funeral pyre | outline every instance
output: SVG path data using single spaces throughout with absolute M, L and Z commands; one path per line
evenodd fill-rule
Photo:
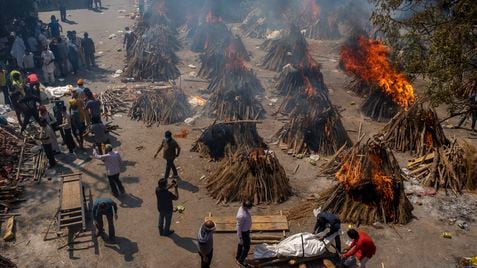
M 262 139 L 257 132 L 256 123 L 252 122 L 231 121 L 229 122 L 215 123 L 205 129 L 199 138 L 194 144 L 191 151 L 198 152 L 204 157 L 210 158 L 215 160 L 219 160 L 226 156 L 226 155 L 231 156 L 236 152 L 238 148 L 252 149 L 253 148 L 266 148 L 266 146 Z
M 346 73 L 354 77 L 354 81 L 351 83 L 350 90 L 367 97 L 367 98 L 361 106 L 361 111 L 367 116 L 378 121 L 386 121 L 393 117 L 401 108 L 406 109 L 415 101 L 414 90 L 405 75 L 397 71 L 391 63 L 389 59 L 389 49 L 379 41 L 368 38 L 361 34 L 357 34 L 350 37 L 346 43 L 341 49 L 341 65 Z
M 268 39 L 263 45 L 267 51 L 267 52 L 262 61 L 262 66 L 267 69 L 275 71 L 281 71 L 283 67 L 289 64 L 296 65 L 300 64 L 307 67 L 313 60 L 309 55 L 308 43 L 296 25 L 291 25 L 289 29 L 281 31 L 277 36 L 272 39 Z
M 287 27 L 290 20 L 287 14 L 289 10 L 289 4 L 293 1 L 283 0 L 264 0 L 260 1 L 256 1 L 250 12 L 245 18 L 240 26 L 240 28 L 244 35 L 248 37 L 264 39 L 274 31 L 279 31 Z
M 338 112 L 334 107 L 328 97 L 328 91 L 324 83 L 322 75 L 317 64 L 311 64 L 305 67 L 301 65 L 294 67 L 290 65 L 281 73 L 277 88 L 278 92 L 287 94 L 279 109 L 280 112 L 288 115 L 290 119 L 275 135 L 279 142 L 280 148 L 290 154 L 301 154 L 318 153 L 328 155 L 335 153 L 341 147 L 345 144 L 350 146 L 351 142 L 346 131 L 343 126 Z
M 462 194 L 464 189 L 472 191 L 477 189 L 477 150 L 469 141 L 461 140 L 454 140 L 448 145 L 437 147 L 434 151 L 419 158 L 413 159 L 408 162 L 409 176 L 417 179 L 423 186 L 434 187 L 436 190 L 443 189 L 447 195 L 450 190 L 454 194 Z
M 404 191 L 403 178 L 399 165 L 390 150 L 386 149 L 384 144 L 373 140 L 364 143 L 358 142 L 344 157 L 341 167 L 335 175 L 338 183 L 334 186 L 320 194 L 318 199 L 306 203 L 291 210 L 289 219 L 298 219 L 311 212 L 312 208 L 319 208 L 323 211 L 327 211 L 336 214 L 344 222 L 367 224 L 372 224 L 377 222 L 407 224 L 413 217 L 412 212 L 413 208 Z
M 223 71 L 220 75 L 214 78 L 209 85 L 208 90 L 212 92 L 209 100 L 204 108 L 208 116 L 221 120 L 233 121 L 236 120 L 254 120 L 264 116 L 264 110 L 261 104 L 257 99 L 256 96 L 263 92 L 263 87 L 253 71 L 246 67 L 242 59 L 235 57 L 228 58 Z
M 244 148 L 240 148 L 231 158 L 224 160 L 217 170 L 208 176 L 207 181 L 207 189 L 210 195 L 219 202 L 227 203 L 228 202 L 250 200 L 256 204 L 263 203 L 277 203 L 285 201 L 288 197 L 292 195 L 292 191 L 284 169 L 281 165 L 273 152 L 260 148 L 256 148 L 249 150 Z
M 379 134 L 378 134 L 383 141 L 387 142 L 390 148 L 403 152 L 410 151 L 416 155 L 419 156 L 430 153 L 436 148 L 448 144 L 449 142 L 440 123 L 435 110 L 428 104 L 421 102 L 416 102 L 407 110 L 402 110 L 394 117 L 387 124 Z
M 224 37 L 230 35 L 229 30 L 223 20 L 220 16 L 214 14 L 213 11 L 209 11 L 203 20 L 199 24 L 198 28 L 195 33 L 192 41 L 191 48 L 192 52 L 203 52 L 208 49 L 210 45 L 219 44 L 224 38 Z
M 157 87 L 154 89 L 143 89 L 140 94 L 133 103 L 129 111 L 129 117 L 134 120 L 143 121 L 148 126 L 163 124 L 172 124 L 184 121 L 187 118 L 191 115 L 192 109 L 182 89 L 176 86 L 167 86 Z
M 330 7 L 321 9 L 316 0 L 303 0 L 302 3 L 302 10 L 298 18 L 298 24 L 304 32 L 305 37 L 313 39 L 337 39 L 341 37 L 340 32 L 338 28 L 338 19 L 336 9 Z

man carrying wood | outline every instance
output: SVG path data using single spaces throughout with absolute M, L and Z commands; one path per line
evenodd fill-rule
M 331 213 L 325 212 L 320 212 L 317 216 L 317 220 L 314 229 L 314 234 L 318 234 L 322 232 L 327 228 L 329 228 L 329 232 L 324 235 L 325 236 L 320 237 L 320 241 L 328 237 L 332 236 L 336 234 L 335 239 L 337 253 L 341 253 L 340 227 L 340 222 L 339 218 L 335 215 Z
M 165 137 L 157 151 L 155 155 L 154 154 L 154 158 L 157 158 L 157 156 L 162 149 L 164 149 L 163 156 L 163 157 L 166 161 L 166 169 L 164 177 L 166 179 L 166 183 L 169 177 L 171 169 L 172 169 L 173 174 L 173 178 L 176 179 L 178 178 L 178 173 L 174 163 L 175 158 L 179 157 L 181 149 L 177 142 L 172 138 L 172 134 L 169 130 L 165 132 Z
M 201 268 L 209 268 L 212 261 L 213 253 L 213 233 L 215 230 L 215 223 L 211 220 L 206 220 L 201 226 L 198 233 L 198 248 L 199 254 L 201 258 Z
M 239 240 L 236 256 L 236 260 L 240 265 L 245 267 L 249 267 L 245 261 L 249 251 L 251 243 L 250 232 L 252 225 L 252 220 L 250 211 L 253 206 L 252 202 L 248 201 L 244 201 L 238 211 L 236 216 L 237 222 L 237 233 Z
M 174 231 L 170 229 L 173 211 L 173 200 L 178 200 L 179 196 L 177 183 L 175 181 L 167 188 L 167 179 L 161 178 L 158 182 L 158 186 L 156 189 L 157 204 L 157 208 L 159 212 L 159 222 L 158 226 L 159 232 L 161 236 L 168 236 L 174 233 Z M 174 187 L 174 194 L 167 189 Z
M 359 260 L 359 268 L 365 268 L 367 263 L 372 257 L 376 252 L 376 247 L 373 241 L 369 235 L 363 231 L 358 231 L 354 229 L 349 229 L 346 234 L 353 240 L 351 244 L 343 251 L 348 252 L 343 255 L 345 259 L 344 264 L 347 267 L 356 267 L 357 260 Z
M 106 216 L 108 223 L 109 241 L 115 241 L 115 231 L 113 219 L 113 213 L 116 221 L 118 217 L 117 210 L 117 205 L 112 199 L 108 198 L 99 198 L 95 200 L 92 212 L 93 212 L 93 218 L 95 222 L 98 231 L 96 235 L 98 236 L 104 234 L 103 221 L 103 215 L 107 215 Z

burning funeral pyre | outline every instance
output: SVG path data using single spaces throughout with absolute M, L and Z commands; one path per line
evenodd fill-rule
M 208 79 L 220 76 L 220 72 L 223 72 L 225 69 L 225 64 L 229 58 L 239 58 L 246 61 L 250 60 L 249 54 L 244 45 L 239 35 L 235 35 L 235 36 L 231 33 L 229 31 L 227 36 L 213 44 L 209 44 L 208 48 L 200 56 L 201 66 L 198 75 L 201 77 Z
M 444 188 L 446 195 L 450 189 L 455 194 L 461 194 L 464 189 L 472 191 L 477 189 L 477 149 L 469 142 L 461 140 L 455 140 L 448 145 L 435 148 L 434 152 L 428 154 L 422 157 L 413 159 L 408 162 L 409 176 L 417 179 L 421 184 L 429 187 L 433 187 L 437 190 Z
M 440 147 L 449 143 L 445 135 L 436 113 L 434 109 L 428 103 L 427 105 L 421 102 L 416 102 L 407 110 L 403 110 L 396 115 L 384 128 L 379 135 L 382 140 L 388 143 L 389 147 L 402 152 L 411 151 L 417 156 L 421 156 L 432 152 L 435 148 Z
M 286 15 L 288 8 L 288 4 L 292 1 L 284 0 L 264 0 L 260 1 L 256 1 L 255 7 L 248 14 L 240 26 L 240 28 L 244 35 L 248 37 L 264 39 L 271 33 L 275 31 L 279 31 L 285 28 L 289 22 L 288 16 Z
M 415 101 L 414 91 L 412 86 L 404 75 L 396 71 L 389 60 L 389 49 L 379 41 L 366 38 L 364 35 L 356 35 L 351 37 L 341 50 L 341 65 L 347 73 L 354 76 L 355 80 L 352 84 L 351 90 L 359 94 L 366 94 L 367 98 L 361 107 L 361 111 L 367 116 L 378 121 L 385 121 L 391 118 L 402 108 L 406 109 Z
M 221 74 L 212 80 L 208 88 L 212 92 L 208 102 L 204 108 L 208 116 L 221 120 L 233 121 L 234 120 L 253 120 L 261 118 L 264 114 L 264 110 L 260 102 L 256 99 L 256 95 L 263 92 L 263 88 L 255 74 L 244 65 L 243 61 L 239 57 L 227 58 L 224 70 Z
M 185 94 L 179 87 L 173 86 L 164 86 L 159 88 L 150 90 L 144 90 L 133 103 L 129 111 L 129 117 L 134 120 L 143 121 L 148 126 L 163 124 L 172 124 L 184 121 L 187 118 L 191 115 L 192 109 Z
M 282 33 L 274 39 L 270 39 L 266 41 L 266 47 L 267 53 L 263 59 L 262 66 L 267 69 L 275 71 L 281 71 L 283 67 L 288 64 L 297 65 L 302 64 L 300 65 L 306 66 L 312 63 L 313 59 L 309 55 L 308 43 L 306 42 L 305 38 L 300 31 L 297 26 L 293 25 L 288 30 L 280 32 Z
M 199 152 L 202 156 L 218 160 L 224 158 L 226 155 L 231 156 L 236 152 L 238 148 L 252 149 L 253 148 L 267 148 L 262 138 L 259 135 L 256 128 L 256 123 L 252 122 L 230 121 L 232 122 L 214 123 L 206 129 L 195 143 L 190 151 Z
M 328 97 L 328 92 L 323 80 L 322 75 L 317 64 L 313 64 L 306 67 L 300 66 L 294 67 L 290 66 L 285 69 L 280 76 L 277 89 L 281 93 L 287 92 L 286 97 L 279 109 L 279 112 L 289 114 L 290 121 L 283 126 L 274 136 L 278 138 L 280 148 L 293 155 L 300 154 L 318 153 L 329 155 L 334 153 L 345 144 L 350 146 L 351 142 L 343 126 L 338 112 L 331 103 Z
M 228 36 L 230 34 L 229 30 L 223 20 L 220 16 L 216 16 L 212 11 L 209 11 L 205 17 L 205 19 L 199 25 L 194 35 L 191 46 L 191 50 L 194 52 L 203 52 L 208 49 L 210 45 L 221 43 L 224 38 L 224 36 Z
M 231 158 L 224 160 L 217 170 L 210 175 L 207 180 L 207 189 L 212 197 L 218 201 L 224 203 L 236 201 L 251 200 L 256 204 L 263 203 L 276 203 L 285 201 L 288 197 L 292 195 L 292 191 L 284 169 L 281 165 L 273 152 L 259 148 L 255 148 L 251 150 L 240 148 Z
M 338 27 L 338 19 L 336 14 L 332 14 L 334 10 L 330 7 L 331 8 L 320 9 L 320 7 L 315 0 L 303 0 L 302 3 L 302 12 L 298 18 L 300 29 L 303 29 L 305 37 L 312 39 L 337 39 L 341 37 Z
M 385 148 L 383 144 L 371 140 L 364 144 L 358 142 L 344 157 L 341 167 L 335 175 L 338 184 L 321 193 L 316 201 L 306 203 L 290 211 L 291 219 L 297 219 L 308 210 L 316 208 L 338 215 L 343 222 L 348 222 L 366 224 L 372 224 L 376 222 L 406 224 L 413 218 L 412 212 L 413 208 L 404 191 L 403 179 L 399 165 L 391 152 Z
M 180 75 L 180 72 L 177 66 L 179 59 L 175 52 L 180 48 L 180 44 L 176 37 L 176 33 L 166 25 L 160 24 L 149 25 L 148 23 L 141 22 L 136 29 L 136 35 L 138 38 L 128 58 L 128 65 L 125 71 L 125 76 L 139 80 L 166 81 L 177 79 Z

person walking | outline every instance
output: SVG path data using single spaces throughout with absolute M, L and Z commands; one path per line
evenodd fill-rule
M 64 0 L 60 0 L 59 3 L 60 18 L 62 22 L 66 22 L 67 20 L 66 6 L 64 2 Z
M 72 119 L 70 113 L 67 112 L 67 110 L 66 106 L 63 106 L 61 112 L 62 112 L 63 122 L 64 123 L 59 126 L 63 129 L 64 137 L 63 135 L 63 140 L 67 147 L 69 151 L 69 153 L 74 153 L 74 149 L 76 148 L 76 144 L 73 138 L 72 131 L 71 123 Z
M 55 38 L 60 38 L 60 33 L 63 32 L 62 26 L 58 23 L 58 19 L 57 21 L 55 14 L 50 17 L 50 22 L 48 25 L 47 30 L 49 31 L 50 35 L 50 37 Z
M 53 150 L 52 150 L 50 134 L 49 127 L 46 121 L 44 120 L 40 120 L 39 124 L 41 128 L 38 138 L 39 139 L 41 143 L 46 156 L 49 162 L 49 168 L 53 168 L 56 166 L 56 162 Z
M 99 121 L 93 120 L 93 124 L 91 126 L 91 131 L 94 135 L 93 139 L 96 150 L 100 153 L 98 154 L 103 154 L 103 145 L 104 145 L 109 142 L 108 141 L 108 136 L 106 132 L 106 128 L 104 124 L 103 123 Z
M 469 115 L 471 116 L 471 127 L 472 131 L 477 132 L 477 130 L 475 129 L 477 121 L 477 93 L 475 93 L 469 97 L 468 102 L 470 108 L 469 112 L 464 115 L 460 121 L 457 127 L 458 128 L 459 128 L 464 124 L 466 120 Z
M 116 221 L 118 218 L 118 210 L 117 205 L 112 199 L 108 198 L 99 198 L 95 200 L 92 211 L 93 217 L 97 230 L 96 236 L 100 236 L 100 235 L 104 234 L 103 216 L 106 216 L 108 223 L 109 240 L 113 242 L 116 240 L 115 234 L 115 230 L 113 216 Z
M 168 188 L 167 183 L 167 179 L 161 178 L 158 182 L 158 186 L 156 189 L 157 207 L 159 214 L 158 226 L 159 232 L 161 236 L 168 236 L 174 233 L 174 230 L 170 229 L 173 211 L 173 200 L 178 200 L 179 196 L 177 183 L 175 180 Z M 173 187 L 174 189 L 174 193 L 170 192 L 171 191 L 167 190 Z
M 198 236 L 198 252 L 201 259 L 201 268 L 209 268 L 212 261 L 213 253 L 213 233 L 216 229 L 215 224 L 212 220 L 208 220 L 201 224 L 199 229 Z
M 166 131 L 165 136 L 160 146 L 154 156 L 156 159 L 158 155 L 161 150 L 164 149 L 163 156 L 163 157 L 166 161 L 166 169 L 164 177 L 167 180 L 169 177 L 171 169 L 172 169 L 174 179 L 175 178 L 179 178 L 178 173 L 174 163 L 175 158 L 179 157 L 181 149 L 177 142 L 172 138 L 172 134 L 170 131 Z
M 337 216 L 331 213 L 325 212 L 320 212 L 317 216 L 317 218 L 313 233 L 318 234 L 322 232 L 327 228 L 329 228 L 329 232 L 328 232 L 323 236 L 320 237 L 320 241 L 326 238 L 331 236 L 336 235 L 335 237 L 336 249 L 338 253 L 341 253 L 340 226 L 341 222 Z
M 129 27 L 125 27 L 125 31 L 124 35 L 123 46 L 126 50 L 126 56 L 129 57 L 131 53 L 134 43 L 136 39 L 135 33 L 131 31 Z
M 69 101 L 69 110 L 71 117 L 71 127 L 73 135 L 75 138 L 79 146 L 79 148 L 83 150 L 84 148 L 83 143 L 84 145 L 84 140 L 83 136 L 86 128 L 85 129 L 84 119 L 82 119 L 80 110 L 79 109 L 78 101 L 74 98 Z
M 94 0 L 95 8 L 96 9 L 102 9 L 102 5 L 101 0 Z
M 90 117 L 92 124 L 94 124 L 94 122 L 101 122 L 101 105 L 100 101 L 96 99 L 90 89 L 86 88 L 84 91 L 86 100 L 85 101 L 85 109 L 87 113 Z
M 107 175 L 112 192 L 114 197 L 118 197 L 120 193 L 121 194 L 125 194 L 125 190 L 119 178 L 121 168 L 122 164 L 122 160 L 120 155 L 118 152 L 114 151 L 112 146 L 109 144 L 105 146 L 105 154 L 102 155 L 97 153 L 96 149 L 93 149 L 93 155 L 95 158 L 103 161 L 105 165 Z
M 85 31 L 84 36 L 84 37 L 81 41 L 81 46 L 83 50 L 85 58 L 85 65 L 89 70 L 91 66 L 95 66 L 95 55 L 94 57 L 95 51 L 95 46 L 93 41 L 90 37 L 89 39 L 89 34 Z
M 24 54 L 25 56 L 26 47 L 22 37 L 20 34 L 15 34 L 15 38 L 10 51 L 11 56 L 15 58 L 17 66 L 21 69 L 25 68 L 24 67 L 23 62 Z
M 59 68 L 60 73 L 62 77 L 66 77 L 69 73 L 68 68 L 68 48 L 66 42 L 62 39 L 64 38 L 58 38 L 57 41 L 57 53 L 58 57 L 56 58 Z
M 33 117 L 38 124 L 40 121 L 39 113 L 37 104 L 38 105 L 42 104 L 41 103 L 40 99 L 34 94 L 33 93 L 31 89 L 26 92 L 26 96 L 20 99 L 19 102 L 24 105 L 25 109 L 23 115 L 25 116 L 21 125 L 21 132 L 22 134 L 26 127 L 30 122 L 30 119 Z
M 79 69 L 79 49 L 75 43 L 71 40 L 69 40 L 67 41 L 68 53 L 68 59 L 71 64 L 73 74 L 77 74 L 77 73 Z
M 250 249 L 251 241 L 250 236 L 250 232 L 252 225 L 252 220 L 250 211 L 253 206 L 252 202 L 248 201 L 244 201 L 238 211 L 236 216 L 237 222 L 237 233 L 239 240 L 237 248 L 236 256 L 236 260 L 241 266 L 250 267 L 246 262 L 246 258 Z
M 56 135 L 55 130 L 57 126 L 57 122 L 54 116 L 52 116 L 45 106 L 40 106 L 39 108 L 40 118 L 46 121 L 48 125 L 48 128 L 50 132 L 50 136 L 52 149 L 53 150 L 55 154 L 60 154 L 61 150 L 58 143 Z
M 55 57 L 53 53 L 48 47 L 49 46 L 45 46 L 41 54 L 42 64 L 42 69 L 44 77 L 46 83 L 51 84 L 55 82 L 54 70 L 55 72 Z
M 358 231 L 354 229 L 349 229 L 347 232 L 348 237 L 353 240 L 349 247 L 345 248 L 345 254 L 343 254 L 343 258 L 345 258 L 344 265 L 347 267 L 357 267 L 357 261 L 359 261 L 359 268 L 365 268 L 368 261 L 373 257 L 376 252 L 376 247 L 372 239 L 368 234 L 363 231 Z

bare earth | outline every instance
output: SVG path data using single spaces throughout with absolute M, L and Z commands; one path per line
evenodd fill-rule
M 120 126 L 113 144 L 122 155 L 126 165 L 121 177 L 128 195 L 119 199 L 119 220 L 115 223 L 118 244 L 110 245 L 100 239 L 96 253 L 93 248 L 74 251 L 71 257 L 65 249 L 57 250 L 64 242 L 56 240 L 44 242 L 43 236 L 58 206 L 59 173 L 27 188 L 26 200 L 19 212 L 16 243 L 2 244 L 2 254 L 16 262 L 19 267 L 199 267 L 199 258 L 196 252 L 195 241 L 199 225 L 208 212 L 218 215 L 235 215 L 239 204 L 219 205 L 207 195 L 204 183 L 198 179 L 213 169 L 216 164 L 200 158 L 198 154 L 189 152 L 192 143 L 201 133 L 194 128 L 203 128 L 212 122 L 207 119 L 200 119 L 193 128 L 183 124 L 146 128 L 142 123 L 129 120 L 126 115 L 114 118 L 114 123 Z M 455 267 L 454 256 L 477 256 L 477 228 L 471 223 L 470 231 L 462 231 L 455 225 L 448 225 L 451 215 L 441 213 L 438 207 L 446 197 L 441 193 L 436 197 L 421 198 L 422 205 L 415 205 L 414 215 L 418 218 L 406 226 L 362 226 L 375 240 L 378 250 L 368 267 Z M 73 83 L 79 77 L 86 78 L 86 85 L 96 92 L 104 91 L 107 86 L 121 83 L 110 75 L 124 66 L 124 53 L 116 50 L 122 45 L 122 34 L 117 32 L 134 23 L 127 15 L 134 11 L 133 0 L 102 0 L 106 9 L 101 13 L 88 10 L 69 11 L 69 19 L 78 23 L 73 25 L 63 24 L 64 31 L 75 29 L 80 36 L 86 30 L 96 42 L 99 68 L 92 72 L 83 72 L 66 82 Z M 176 132 L 186 128 L 190 133 L 186 139 L 177 139 L 183 151 L 176 165 L 180 167 L 180 200 L 175 204 L 182 204 L 187 208 L 183 214 L 174 214 L 172 227 L 176 233 L 168 238 L 158 236 L 156 201 L 154 191 L 159 177 L 163 174 L 166 162 L 161 159 L 152 159 L 166 129 Z M 334 104 L 345 108 L 342 120 L 352 139 L 356 140 L 357 130 L 361 121 L 368 135 L 376 133 L 384 125 L 369 120 L 361 116 L 358 111 L 361 99 L 347 93 L 345 87 L 348 81 L 346 75 L 337 69 L 339 41 L 310 41 L 313 55 L 322 65 L 322 71 Z M 307 196 L 314 194 L 332 184 L 331 180 L 317 177 L 320 167 L 313 166 L 305 159 L 297 159 L 283 153 L 275 145 L 271 145 L 289 176 L 295 195 L 283 204 L 259 206 L 253 209 L 253 214 L 272 214 L 296 205 Z M 95 198 L 111 196 L 104 167 L 100 161 L 88 160 L 86 154 L 76 160 L 66 156 L 60 158 L 63 167 L 58 171 L 64 173 L 79 171 L 83 173 L 83 178 Z M 237 240 L 234 234 L 216 234 L 213 267 L 235 267 L 234 258 Z M 264 52 L 257 48 L 261 40 L 243 39 L 253 56 L 249 66 L 255 69 L 267 90 L 267 97 L 273 98 L 272 79 L 277 73 L 262 70 L 256 66 Z M 268 113 L 266 120 L 258 126 L 260 135 L 267 141 L 284 124 L 270 115 L 280 102 L 270 105 L 270 101 L 264 98 L 263 103 Z M 466 193 L 457 203 L 451 200 L 445 208 L 454 214 L 464 211 L 458 204 L 474 203 L 469 212 L 475 218 L 477 194 Z M 185 79 L 194 70 L 186 66 L 192 64 L 199 66 L 197 55 L 187 50 L 178 53 L 182 59 L 180 67 Z M 199 95 L 198 90 L 207 87 L 206 83 L 194 83 L 182 81 L 181 85 L 188 95 Z M 305 224 L 291 223 L 291 233 L 311 230 L 314 220 L 311 216 Z M 469 131 L 446 129 L 447 137 L 470 137 Z M 409 158 L 410 154 L 396 154 L 402 165 Z M 441 238 L 442 231 L 450 231 L 453 235 L 452 239 Z M 55 13 L 41 13 L 44 22 Z M 111 34 L 116 34 L 117 38 L 107 39 Z M 296 165 L 300 165 L 297 173 L 293 175 Z M 441 117 L 446 112 L 442 108 Z M 145 146 L 140 151 L 137 146 Z

